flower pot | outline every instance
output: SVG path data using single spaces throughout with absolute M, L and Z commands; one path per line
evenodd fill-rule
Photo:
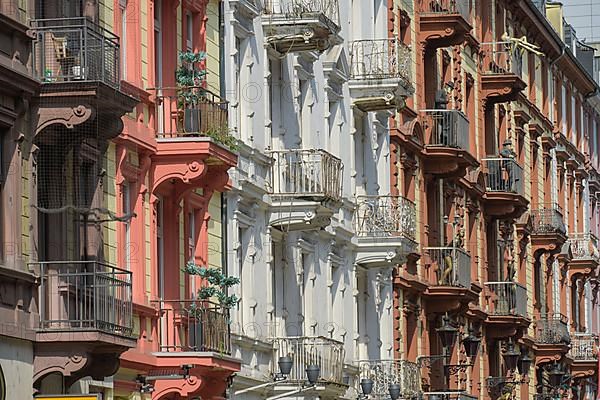
M 184 132 L 188 134 L 197 134 L 200 132 L 201 114 L 199 108 L 185 108 L 184 111 Z

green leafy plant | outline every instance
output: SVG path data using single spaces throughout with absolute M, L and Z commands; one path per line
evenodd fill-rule
M 230 308 L 236 305 L 240 301 L 236 295 L 227 295 L 227 289 L 240 283 L 239 278 L 225 275 L 222 271 L 216 268 L 211 268 L 197 265 L 193 262 L 189 261 L 184 268 L 184 272 L 195 276 L 199 276 L 203 278 L 206 284 L 206 285 L 199 289 L 197 293 L 199 300 L 206 300 L 215 299 L 218 301 L 219 305 L 225 308 Z
M 178 104 L 180 108 L 197 105 L 200 99 L 205 95 L 205 90 L 201 87 L 205 84 L 207 75 L 206 68 L 201 64 L 206 58 L 206 52 L 198 52 L 198 53 L 186 51 L 178 53 L 179 65 L 175 72 L 176 81 L 179 88 L 178 95 Z

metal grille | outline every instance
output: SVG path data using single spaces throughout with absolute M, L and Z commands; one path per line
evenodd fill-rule
M 62 18 L 60 19 L 41 19 L 32 21 L 32 27 L 36 35 L 34 43 L 34 63 L 36 76 L 44 82 L 91 81 L 97 81 L 118 89 L 120 85 L 119 50 L 119 40 L 117 36 L 86 18 Z
M 490 300 L 488 304 L 488 312 L 493 315 L 510 316 L 515 316 L 527 317 L 527 289 L 522 285 L 515 282 L 488 282 L 484 284 L 488 290 L 490 296 Z
M 306 197 L 320 200 L 324 199 L 341 200 L 343 165 L 340 159 L 323 150 L 303 149 L 289 150 L 271 151 L 270 154 L 274 160 L 271 171 L 272 187 L 272 194 L 296 197 Z
M 279 357 L 288 356 L 292 358 L 293 362 L 293 366 L 289 377 L 289 381 L 294 382 L 306 382 L 306 367 L 310 365 L 318 365 L 320 368 L 320 374 L 319 381 L 340 384 L 344 384 L 343 375 L 343 370 L 345 354 L 343 343 L 324 337 L 286 337 L 284 338 L 274 338 L 273 343 L 274 347 L 273 358 L 271 365 L 273 374 L 278 372 L 277 362 Z
M 571 339 L 571 344 L 570 355 L 574 360 L 585 361 L 594 360 L 598 360 L 598 336 L 594 334 L 580 333 L 575 333 Z
M 339 21 L 338 0 L 266 0 L 262 13 L 269 15 L 278 15 L 291 20 L 295 19 L 312 18 L 316 15 L 318 17 L 323 16 L 333 23 L 339 26 Z
M 457 110 L 434 109 L 432 110 L 421 110 L 424 115 L 423 120 L 428 139 L 427 146 L 433 146 L 451 147 L 465 150 L 469 150 L 469 121 L 461 111 Z
M 592 260 L 597 262 L 600 261 L 600 256 L 598 248 L 598 240 L 596 236 L 590 233 L 576 233 L 574 234 L 569 234 L 569 239 L 568 239 L 574 260 Z
M 401 196 L 357 196 L 357 207 L 355 213 L 356 233 L 358 236 L 379 237 L 402 236 L 414 240 L 416 236 L 416 208 L 415 203 Z
M 501 192 L 514 193 L 524 195 L 524 186 L 523 169 L 513 158 L 486 158 L 482 160 L 483 162 L 483 169 L 485 174 L 486 186 L 486 191 L 493 192 Z
M 523 56 L 521 50 L 508 41 L 501 42 L 489 42 L 481 44 L 481 50 L 483 55 L 482 70 L 483 74 L 506 74 L 513 73 L 520 77 L 522 74 Z
M 96 330 L 118 335 L 130 337 L 133 330 L 131 273 L 109 265 L 92 261 L 80 261 L 78 262 L 39 262 L 31 265 L 38 267 L 40 271 L 40 329 L 46 331 L 53 331 Z
M 533 232 L 535 234 L 540 234 L 559 233 L 566 234 L 566 228 L 563 219 L 562 211 L 559 205 L 553 203 L 551 204 L 543 204 L 538 210 L 533 210 L 531 216 L 532 216 Z
M 404 360 L 367 360 L 358 362 L 359 373 L 359 377 L 373 380 L 373 391 L 369 398 L 378 399 L 389 399 L 389 385 L 394 384 L 399 384 L 401 388 L 401 396 L 404 398 L 413 398 L 419 396 L 421 383 L 420 370 L 416 363 Z M 360 393 L 360 378 L 357 382 L 357 389 Z
M 192 351 L 196 352 L 211 351 L 226 354 L 231 354 L 230 335 L 230 325 L 229 310 L 218 305 L 203 300 L 158 300 L 160 316 L 159 327 L 159 349 L 163 352 L 179 352 Z
M 412 59 L 410 49 L 396 37 L 392 39 L 368 40 L 354 41 L 350 43 L 351 75 L 352 79 L 373 79 L 402 78 L 407 84 L 411 76 L 411 63 Z
M 424 248 L 429 257 L 430 264 L 437 272 L 437 284 L 441 286 L 449 286 L 462 287 L 470 289 L 471 285 L 471 258 L 469 254 L 461 248 L 453 247 L 428 247 Z
M 468 22 L 470 19 L 470 0 L 420 0 L 422 5 L 421 10 L 422 8 L 424 14 L 461 14 Z
M 566 317 L 560 314 L 553 314 L 555 315 L 539 319 L 536 324 L 536 342 L 544 344 L 569 344 L 571 340 Z
M 215 94 L 200 86 L 192 87 L 170 87 L 151 89 L 156 95 L 155 124 L 156 138 L 170 138 L 196 136 L 209 136 L 217 138 L 224 135 L 228 135 L 227 121 L 228 115 L 228 103 Z

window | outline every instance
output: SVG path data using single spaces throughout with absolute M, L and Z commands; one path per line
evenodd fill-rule
M 157 269 L 158 285 L 157 289 L 159 298 L 162 299 L 164 298 L 164 251 L 163 228 L 163 203 L 160 198 L 156 203 L 156 239 L 157 259 Z
M 124 223 L 125 242 L 124 245 L 124 265 L 126 270 L 130 271 L 131 269 L 131 226 L 131 219 L 126 219 Z M 124 216 L 131 214 L 131 200 L 132 186 L 130 182 L 126 182 L 123 184 L 122 197 L 122 212 Z
M 160 87 L 162 83 L 162 75 L 163 71 L 162 64 L 162 55 L 163 51 L 162 44 L 162 7 L 161 0 L 155 0 L 154 5 L 154 28 L 155 54 L 155 86 Z
M 192 210 L 188 215 L 188 258 L 191 262 L 195 262 L 196 239 L 195 230 L 196 229 L 195 222 L 195 210 Z M 196 290 L 196 280 L 194 276 L 190 276 L 190 287 L 191 291 L 195 296 Z
M 187 51 L 193 51 L 193 19 L 192 14 L 188 12 L 186 15 L 186 45 Z
M 121 23 L 120 43 L 121 53 L 121 67 L 122 79 L 126 80 L 127 76 L 127 0 L 119 0 L 119 7 L 121 19 L 120 23 Z

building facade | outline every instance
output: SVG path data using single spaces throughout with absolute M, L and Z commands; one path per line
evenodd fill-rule
M 0 400 L 30 398 L 34 395 L 101 394 L 103 399 L 413 399 L 598 398 L 600 179 L 600 92 L 595 44 L 579 41 L 557 2 L 514 0 L 212 0 L 14 1 L 0 4 L 1 229 L 0 302 Z

